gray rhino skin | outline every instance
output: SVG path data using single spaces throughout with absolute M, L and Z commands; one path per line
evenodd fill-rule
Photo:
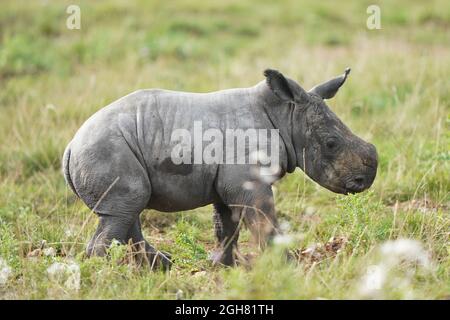
M 98 227 L 87 248 L 87 255 L 104 255 L 113 238 L 123 243 L 131 242 L 151 266 L 170 267 L 170 255 L 156 250 L 142 236 L 139 214 L 147 208 L 170 212 L 192 209 L 214 203 L 214 223 L 219 247 L 213 261 L 227 265 L 234 265 L 240 225 L 244 222 L 263 247 L 279 231 L 275 211 L 271 183 L 257 177 L 254 173 L 255 164 L 174 164 L 170 156 L 174 144 L 170 142 L 172 130 L 183 128 L 192 131 L 194 121 L 202 121 L 203 129 L 218 128 L 223 131 L 229 128 L 279 129 L 280 143 L 280 170 L 276 180 L 299 167 L 316 182 L 332 191 L 343 194 L 360 192 L 371 186 L 377 172 L 377 155 L 375 147 L 354 135 L 327 106 L 323 99 L 331 98 L 345 81 L 350 69 L 340 76 L 315 87 L 307 93 L 294 81 L 269 68 L 264 73 L 266 79 L 253 87 L 232 89 L 208 93 L 189 93 L 157 89 L 139 90 L 124 97 L 99 110 L 83 124 L 65 150 L 63 161 L 63 171 L 67 182 L 76 195 L 100 217 Z M 250 180 L 252 188 L 243 187 Z

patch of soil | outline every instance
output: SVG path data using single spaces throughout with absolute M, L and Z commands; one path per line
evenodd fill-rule
M 319 243 L 314 244 L 306 248 L 297 249 L 292 251 L 293 256 L 297 262 L 305 262 L 308 264 L 316 263 L 328 258 L 334 257 L 343 250 L 348 242 L 348 238 L 344 236 L 337 236 L 329 239 L 329 241 L 323 244 Z
M 47 245 L 47 241 L 46 240 L 42 240 L 38 247 L 34 249 L 32 245 L 29 246 L 28 250 L 25 251 L 26 255 L 26 257 L 32 260 L 36 260 L 38 258 L 46 256 L 49 257 L 54 257 L 59 256 L 61 257 L 66 256 L 66 252 L 63 250 Z

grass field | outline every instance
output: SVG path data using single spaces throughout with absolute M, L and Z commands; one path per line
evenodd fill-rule
M 391 299 L 448 299 L 450 295 L 450 194 L 450 3 L 446 1 L 376 1 L 381 9 L 381 30 L 369 30 L 366 26 L 368 1 L 341 2 L 331 1 L 191 1 L 76 1 L 81 9 L 81 30 L 66 29 L 67 7 L 72 1 L 2 1 L 0 16 L 0 298 L 5 299 L 161 299 L 187 298 L 288 299 L 386 298 Z M 358 135 L 376 145 L 379 155 L 378 175 L 370 191 L 352 196 L 338 196 L 317 185 L 298 170 L 274 185 L 279 219 L 290 228 L 292 242 L 276 245 L 263 253 L 258 253 L 246 230 L 241 237 L 241 251 L 252 259 L 251 267 L 224 268 L 211 265 L 207 258 L 214 245 L 211 206 L 174 214 L 147 211 L 142 214 L 145 237 L 159 249 L 170 252 L 176 261 L 171 273 L 153 272 L 122 262 L 127 253 L 126 246 L 112 246 L 109 259 L 84 257 L 85 245 L 95 229 L 98 218 L 66 187 L 60 168 L 62 152 L 84 120 L 101 107 L 139 88 L 161 87 L 176 90 L 205 92 L 234 87 L 252 86 L 263 79 L 262 70 L 272 67 L 297 80 L 306 89 L 342 72 L 348 66 L 353 67 L 350 77 L 335 99 L 327 102 L 340 118 Z M 71 273 L 56 275 L 47 269 L 56 262 L 74 265 Z M 287 245 L 298 258 L 296 263 L 285 263 L 281 250 Z

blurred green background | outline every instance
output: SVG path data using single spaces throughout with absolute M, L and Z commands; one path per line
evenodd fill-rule
M 400 264 L 393 272 L 393 277 L 405 285 L 386 284 L 371 297 L 398 298 L 448 298 L 450 290 L 449 242 L 450 78 L 450 3 L 446 1 L 244 1 L 20 1 L 2 1 L 0 13 L 0 257 L 12 268 L 10 279 L 0 287 L 0 298 L 173 298 L 180 289 L 184 298 L 359 298 L 364 296 L 358 288 L 365 271 L 374 262 L 376 249 L 388 239 L 407 238 L 419 240 L 435 266 L 426 272 L 415 266 Z M 211 266 L 206 258 L 214 246 L 211 206 L 174 215 L 147 211 L 142 216 L 145 236 L 160 248 L 172 253 L 176 262 L 173 270 L 167 274 L 138 269 L 114 259 L 83 259 L 84 246 L 95 228 L 96 218 L 66 187 L 60 171 L 62 152 L 81 124 L 96 110 L 137 89 L 157 87 L 175 90 L 203 92 L 236 87 L 252 86 L 263 79 L 264 68 L 277 68 L 307 89 L 342 72 L 348 66 L 353 68 L 349 80 L 329 105 L 354 132 L 377 146 L 380 159 L 379 172 L 371 192 L 349 197 L 340 197 L 318 186 L 298 171 L 275 185 L 278 216 L 289 225 L 296 239 L 291 249 L 300 253 L 297 264 L 285 264 L 276 247 L 261 255 L 252 244 L 246 231 L 242 237 L 242 252 L 254 260 L 252 268 L 240 267 L 230 270 Z M 81 288 L 69 291 L 62 283 L 48 279 L 46 269 L 55 261 L 67 262 L 71 259 L 81 266 Z M 73 4 L 81 8 L 81 30 L 68 30 L 66 8 Z M 366 25 L 369 14 L 365 11 L 373 3 L 381 9 L 381 30 L 369 30 Z M 57 251 L 56 257 L 47 257 L 33 250 L 40 248 L 42 240 Z M 337 239 L 344 239 L 347 244 L 339 250 L 322 249 Z M 125 251 L 116 248 L 113 257 L 127 255 Z M 307 253 L 311 246 L 318 247 L 316 256 Z

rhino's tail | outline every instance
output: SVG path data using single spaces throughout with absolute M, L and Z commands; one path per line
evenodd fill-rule
M 70 178 L 69 166 L 71 151 L 70 147 L 70 143 L 69 143 L 64 152 L 62 163 L 62 168 L 64 176 L 66 182 L 75 194 L 79 197 L 79 196 L 73 184 L 71 177 Z

